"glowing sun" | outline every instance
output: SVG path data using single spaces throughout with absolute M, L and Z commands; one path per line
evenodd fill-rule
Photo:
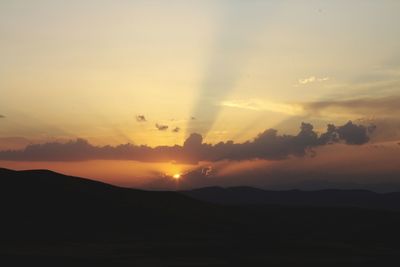
M 181 178 L 181 174 L 179 173 L 177 173 L 172 176 L 172 177 L 177 180 Z

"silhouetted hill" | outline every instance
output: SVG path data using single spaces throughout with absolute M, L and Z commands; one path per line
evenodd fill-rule
M 174 192 L 152 192 L 118 187 L 103 183 L 76 177 L 67 176 L 46 170 L 15 171 L 0 169 L 0 200 L 3 216 L 2 224 L 8 224 L 15 228 L 16 224 L 20 227 L 16 233 L 12 233 L 12 238 L 19 236 L 26 238 L 30 236 L 50 237 L 67 238 L 90 236 L 97 235 L 97 228 L 107 227 L 112 229 L 112 237 L 117 232 L 129 229 L 131 233 L 136 230 L 140 234 L 153 229 L 158 230 L 175 226 L 171 223 L 178 217 L 180 222 L 188 221 L 187 223 L 194 221 L 205 212 L 209 214 L 213 210 L 212 205 L 204 203 Z M 69 226 L 62 231 L 57 228 L 53 229 L 58 224 Z M 6 231 L 2 237 L 10 235 L 12 231 Z M 129 237 L 124 234 L 120 236 Z
M 400 213 L 386 210 L 374 210 L 344 207 L 317 207 L 261 205 L 257 195 L 263 196 L 265 192 L 257 189 L 245 188 L 224 189 L 220 188 L 208 188 L 195 191 L 205 193 L 209 196 L 225 195 L 227 191 L 236 191 L 250 199 L 248 205 L 222 205 L 203 202 L 176 192 L 153 192 L 123 188 L 76 177 L 67 176 L 44 170 L 26 171 L 15 171 L 0 169 L 0 266 L 7 266 L 291 266 L 387 266 L 398 260 L 400 233 Z M 370 194 L 370 192 L 355 192 L 359 194 Z M 228 204 L 243 204 L 238 201 Z
M 364 190 L 337 190 L 333 189 L 313 191 L 290 190 L 284 191 L 272 191 L 242 186 L 244 187 L 232 187 L 228 188 L 216 187 L 210 187 L 184 191 L 181 193 L 196 199 L 208 202 L 226 205 L 269 205 L 292 206 L 321 207 L 354 207 L 374 209 L 400 210 L 400 193 L 396 192 L 390 193 L 380 193 Z

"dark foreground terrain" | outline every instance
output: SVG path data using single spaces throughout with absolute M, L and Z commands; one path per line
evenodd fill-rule
M 0 169 L 0 208 L 1 213 L 0 232 L 0 266 L 399 266 L 400 248 L 400 201 L 397 195 L 383 195 L 361 191 L 336 191 L 302 192 L 300 197 L 298 191 L 276 192 L 260 191 L 256 189 L 240 188 L 239 193 L 214 188 L 185 192 L 153 192 L 122 188 L 84 179 L 66 176 L 48 171 L 15 171 Z

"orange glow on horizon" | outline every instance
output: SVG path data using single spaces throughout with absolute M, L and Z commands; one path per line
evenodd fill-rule
M 177 173 L 172 176 L 175 180 L 179 180 L 181 178 L 181 174 L 179 173 Z
M 196 165 L 193 165 L 163 162 L 157 163 L 150 163 L 133 161 L 105 160 L 92 160 L 94 161 L 60 162 L 29 162 L 23 161 L 19 162 L 7 161 L 0 161 L 0 167 L 17 170 L 38 169 L 47 169 L 68 175 L 81 177 L 100 181 L 120 186 L 139 188 L 145 188 L 148 184 L 164 177 L 170 177 L 175 180 L 182 179 L 182 175 L 200 166 Z

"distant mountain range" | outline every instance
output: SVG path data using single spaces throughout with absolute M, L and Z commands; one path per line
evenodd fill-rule
M 354 190 L 349 191 L 329 190 L 311 192 L 297 191 L 267 191 L 247 187 L 223 188 L 213 187 L 180 192 L 145 191 L 118 187 L 82 178 L 67 176 L 45 170 L 19 171 L 0 169 L 0 266 L 166 266 L 387 266 L 397 261 L 400 250 L 400 218 L 398 193 L 384 194 Z
M 242 186 L 244 187 L 231 187 L 227 188 L 217 187 L 209 187 L 185 191 L 180 192 L 188 196 L 203 201 L 226 205 L 238 205 L 242 206 L 257 205 L 265 205 L 319 207 L 355 207 L 373 209 L 379 209 L 400 210 L 400 192 L 384 193 L 378 193 L 366 190 L 340 190 L 332 189 L 312 191 L 291 190 L 283 191 L 272 191 Z

